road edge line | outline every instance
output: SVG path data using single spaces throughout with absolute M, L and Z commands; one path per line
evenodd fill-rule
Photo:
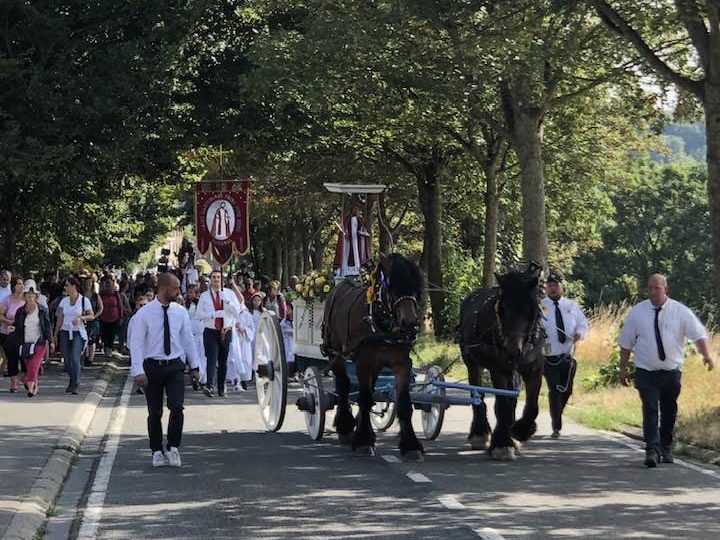
M 32 540 L 45 524 L 49 510 L 59 495 L 65 480 L 72 466 L 96 411 L 118 368 L 112 364 L 106 364 L 92 388 L 72 418 L 70 425 L 57 440 L 47 461 L 29 491 L 24 496 L 20 505 L 3 534 L 0 540 Z
M 120 439 L 127 414 L 128 406 L 134 381 L 134 379 L 128 375 L 123 388 L 119 403 L 107 431 L 108 436 L 101 459 L 98 465 L 88 499 L 84 510 L 77 537 L 78 540 L 95 539 L 101 521 L 105 498 L 112 470 L 118 451 Z

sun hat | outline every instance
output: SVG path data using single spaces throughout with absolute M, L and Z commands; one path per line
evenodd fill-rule
M 24 281 L 24 288 L 23 292 L 26 293 L 32 293 L 39 294 L 39 291 L 35 281 L 32 279 L 28 279 Z

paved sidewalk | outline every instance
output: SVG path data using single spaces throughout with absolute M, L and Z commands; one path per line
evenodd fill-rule
M 104 381 L 109 378 L 108 366 L 101 362 L 89 368 L 83 368 L 78 396 L 65 393 L 68 380 L 60 363 L 52 362 L 45 365 L 45 373 L 40 379 L 40 387 L 37 396 L 28 398 L 21 384 L 17 393 L 9 393 L 9 378 L 0 378 L 0 480 L 0 538 L 10 533 L 8 527 L 19 510 L 25 511 L 38 485 L 37 481 L 52 456 L 62 457 L 64 461 L 70 461 L 81 439 L 85 423 L 92 419 L 96 406 L 105 387 Z M 56 491 L 54 484 L 61 482 L 66 470 L 60 462 L 52 471 L 57 478 L 47 482 L 41 499 L 47 499 Z M 37 504 L 33 504 L 30 513 L 38 514 L 45 505 L 39 500 Z M 27 531 L 31 537 L 35 531 Z

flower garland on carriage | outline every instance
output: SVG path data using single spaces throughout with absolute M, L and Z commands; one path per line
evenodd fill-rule
M 291 301 L 300 298 L 309 303 L 317 301 L 323 302 L 334 286 L 334 277 L 332 271 L 326 271 L 312 270 L 311 272 L 301 277 L 295 287 L 295 290 L 290 292 L 288 295 Z

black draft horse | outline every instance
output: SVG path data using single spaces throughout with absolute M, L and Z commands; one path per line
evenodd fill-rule
M 465 298 L 461 306 L 460 319 L 457 336 L 463 359 L 468 369 L 470 384 L 481 385 L 483 367 L 489 370 L 494 388 L 511 389 L 516 387 L 516 372 L 523 378 L 526 390 L 526 400 L 522 417 L 515 422 L 516 398 L 497 396 L 495 400 L 496 425 L 491 438 L 485 403 L 473 407 L 473 419 L 468 438 L 473 449 L 487 449 L 493 458 L 499 460 L 515 460 L 515 440 L 527 441 L 536 431 L 536 420 L 538 413 L 538 397 L 541 386 L 544 360 L 542 349 L 544 335 L 540 322 L 538 284 L 541 267 L 532 263 L 524 272 L 515 270 L 503 275 L 496 275 L 499 287 L 477 289 Z
M 376 437 L 370 419 L 375 383 L 382 368 L 390 367 L 394 373 L 397 411 L 400 427 L 400 452 L 406 460 L 422 460 L 423 448 L 416 436 L 411 423 L 412 409 L 409 392 L 411 373 L 410 349 L 417 335 L 421 316 L 419 303 L 423 288 L 423 278 L 417 265 L 399 254 L 395 253 L 381 259 L 374 273 L 375 284 L 371 291 L 377 291 L 369 310 L 367 288 L 354 281 L 347 280 L 335 286 L 326 300 L 322 331 L 323 339 L 322 353 L 331 358 L 331 368 L 334 374 L 338 403 L 335 425 L 341 443 L 350 443 L 355 452 L 373 455 Z M 356 367 L 359 389 L 357 426 L 349 405 L 350 382 L 346 369 L 347 358 L 354 360 Z

